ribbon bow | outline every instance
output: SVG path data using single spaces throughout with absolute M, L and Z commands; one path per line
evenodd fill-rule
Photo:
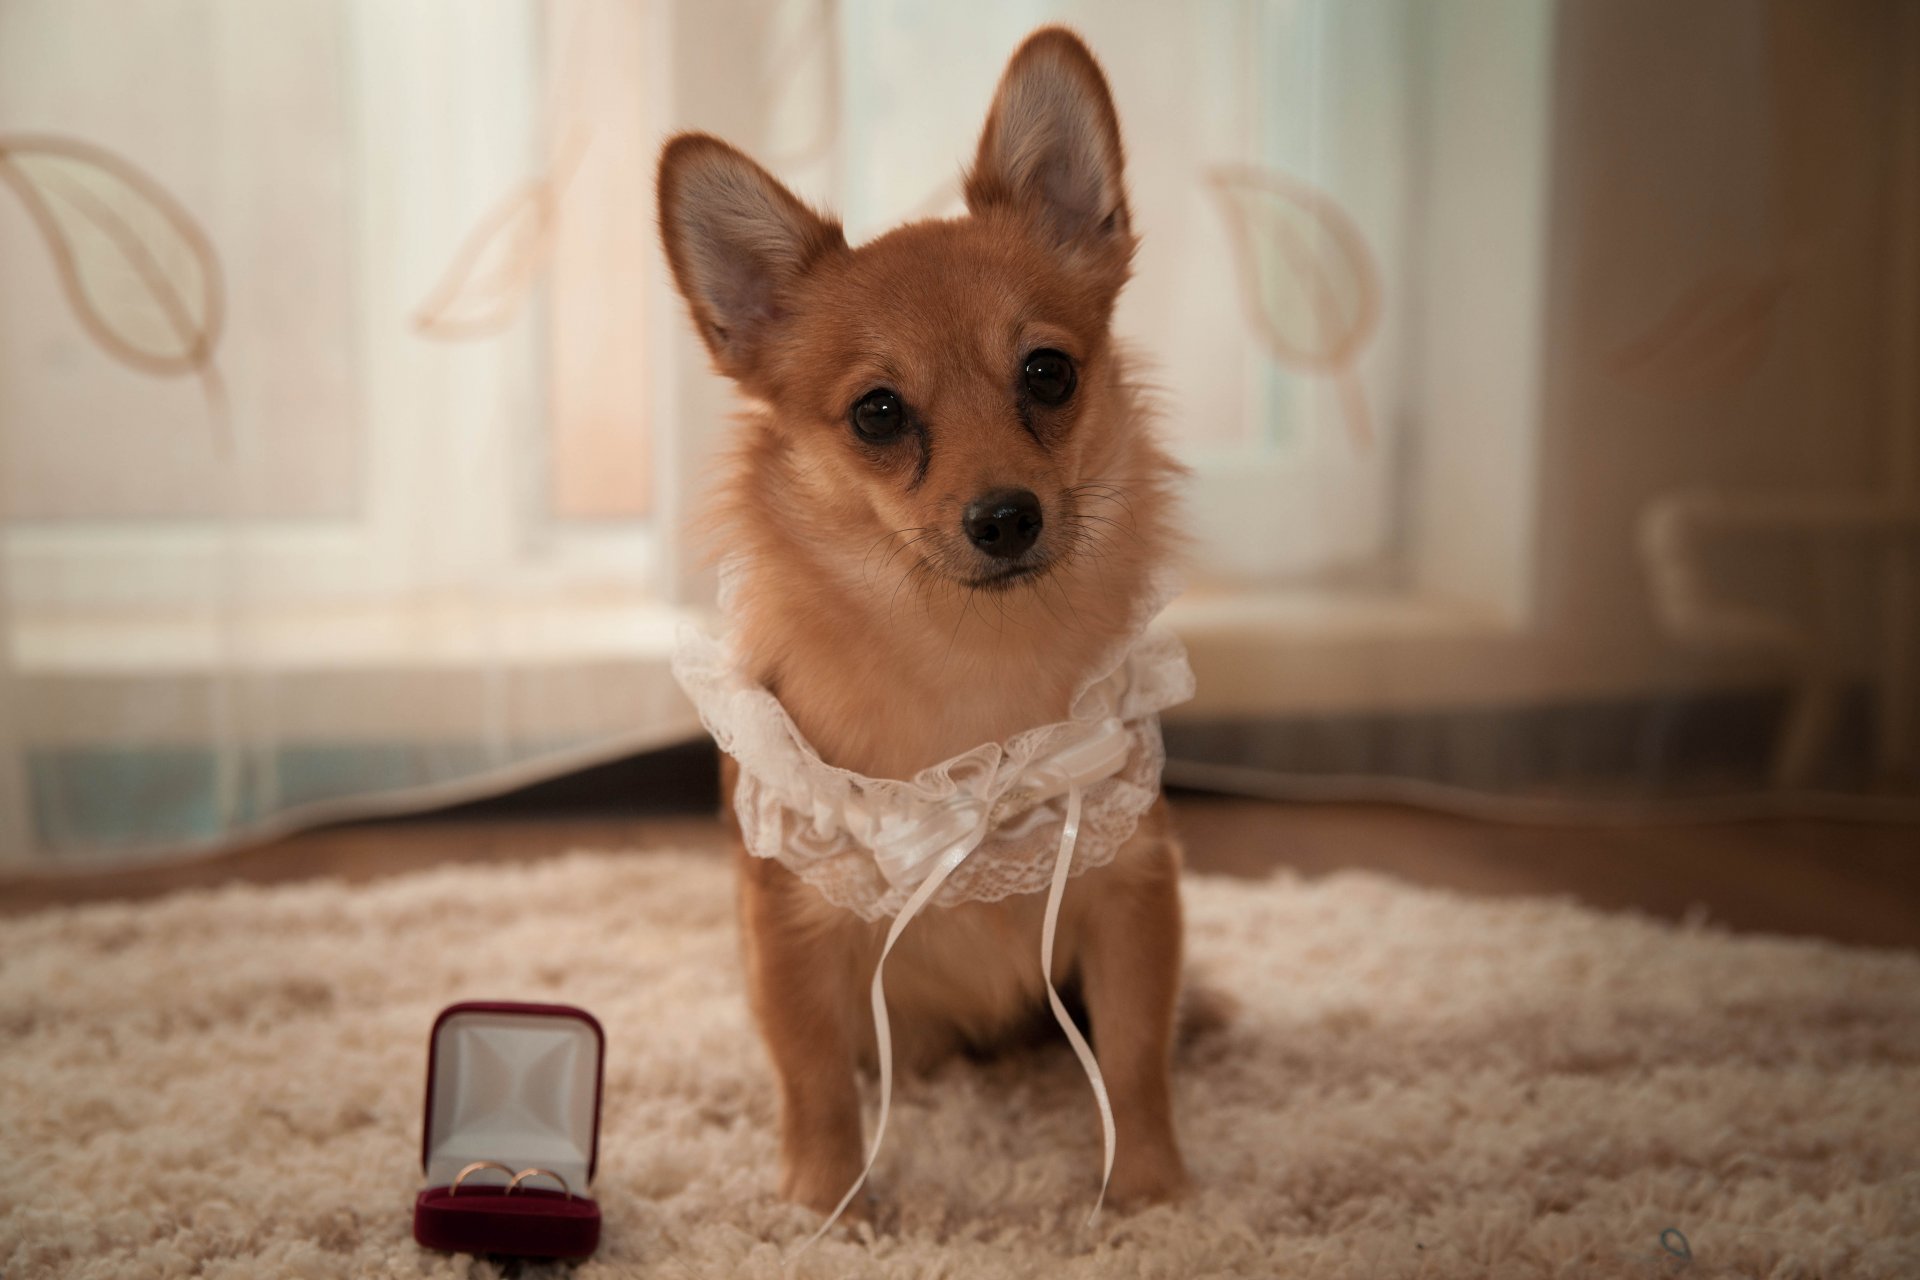
M 1005 829 L 1007 834 L 1017 836 L 1051 816 L 1041 807 L 1075 787 L 1083 788 L 1120 772 L 1131 754 L 1132 740 L 1123 721 L 1110 717 L 1085 725 L 1079 735 L 1029 762 L 1020 773 L 1009 778 L 985 769 L 963 783 L 954 795 L 909 813 L 875 812 L 876 807 L 859 796 L 848 797 L 840 818 L 850 836 L 871 851 L 881 875 L 895 888 L 912 889 L 925 881 L 943 853 L 963 844 L 975 847 L 984 840 L 997 812 L 1003 817 L 1029 810 L 1029 818 Z

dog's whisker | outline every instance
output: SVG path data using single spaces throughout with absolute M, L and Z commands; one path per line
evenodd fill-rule
M 1063 605 L 1072 619 L 1072 629 L 1077 633 L 1082 635 L 1086 634 L 1079 608 L 1064 583 L 1056 585 Z
M 900 553 L 909 549 L 918 543 L 934 536 L 936 531 L 929 529 L 917 533 L 915 537 L 911 538 L 895 547 L 882 564 L 881 569 L 883 573 L 890 567 L 893 561 Z
M 880 535 L 869 545 L 862 558 L 861 577 L 868 581 L 887 572 L 896 556 L 903 550 L 937 531 L 921 526 L 887 531 Z M 872 558 L 881 545 L 890 540 L 897 540 L 880 565 L 877 574 L 870 570 Z M 907 535 L 914 535 L 903 542 L 897 541 Z
M 1108 540 L 1100 531 L 1075 526 L 1062 534 L 1065 546 L 1075 557 L 1102 561 L 1109 555 Z
M 1131 490 L 1124 486 L 1105 481 L 1098 480 L 1086 482 L 1067 491 L 1068 493 L 1076 496 L 1084 494 L 1090 499 L 1110 502 L 1126 508 L 1130 518 L 1133 514 L 1131 503 Z
M 1055 610 L 1044 589 L 1045 583 L 1036 589 L 1035 597 L 1048 614 L 1061 629 L 1072 633 L 1079 634 L 1079 628 L 1075 625 L 1070 624 Z M 1057 590 L 1059 584 L 1053 584 Z
M 969 588 L 962 607 L 957 611 L 954 628 L 942 660 L 942 672 L 944 672 L 951 659 L 952 653 L 961 628 L 971 608 L 976 588 Z
M 1131 523 L 1089 513 L 1079 513 L 1070 518 L 1075 521 L 1093 522 L 1106 525 L 1121 532 L 1138 541 L 1140 536 Z
M 967 599 L 968 608 L 979 621 L 983 627 L 990 627 L 991 625 L 985 614 L 980 611 L 978 601 L 980 592 L 978 588 L 974 588 L 969 591 Z
M 888 622 L 892 622 L 900 591 L 918 573 L 927 567 L 924 558 L 913 562 L 902 572 L 889 596 L 888 611 Z

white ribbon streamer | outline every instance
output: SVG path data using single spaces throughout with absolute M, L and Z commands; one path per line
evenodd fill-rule
M 1109 1095 L 1093 1051 L 1069 1015 L 1053 983 L 1052 972 L 1055 933 L 1079 828 L 1082 795 L 1081 786 L 1075 783 L 1068 789 L 1065 821 L 1044 917 L 1042 949 L 1043 973 L 1052 1010 L 1086 1074 L 1095 1095 L 1102 1123 L 1104 1151 L 1103 1176 L 1100 1191 L 1086 1224 L 1089 1228 L 1097 1221 L 1110 1180 L 1116 1152 L 1116 1131 Z
M 985 837 L 990 825 L 984 814 L 975 830 L 941 857 L 895 917 L 887 933 L 870 988 L 870 1000 L 875 1028 L 880 1080 L 880 1103 L 874 1132 L 865 1166 L 827 1219 L 800 1247 L 803 1252 L 827 1233 L 863 1187 L 877 1159 L 890 1112 L 893 1072 L 890 1023 L 885 1002 L 883 982 L 885 961 L 901 934 L 953 871 L 959 867 Z
M 885 939 L 870 988 L 879 1070 L 879 1108 L 865 1166 L 826 1220 L 800 1247 L 803 1253 L 832 1228 L 865 1184 L 877 1159 L 890 1113 L 893 1073 L 890 1022 L 884 996 L 884 965 L 899 936 L 948 878 L 982 842 L 991 826 L 984 814 L 975 830 L 940 857 L 893 920 Z M 1079 832 L 1082 802 L 1082 777 L 1068 778 L 1066 812 L 1044 915 L 1041 948 L 1042 970 L 1051 1010 L 1067 1037 L 1093 1089 L 1101 1118 L 1104 1149 L 1103 1177 L 1099 1194 L 1086 1222 L 1089 1227 L 1097 1221 L 1111 1177 L 1116 1147 L 1116 1131 L 1108 1092 L 1094 1052 L 1068 1012 L 1053 982 L 1053 956 L 1057 925 Z M 1109 755 L 1082 761 L 1082 773 L 1119 768 Z

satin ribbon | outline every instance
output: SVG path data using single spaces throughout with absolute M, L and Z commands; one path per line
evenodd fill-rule
M 1082 790 L 1077 784 L 1069 788 L 1066 816 L 1044 918 L 1042 947 L 1043 973 L 1052 1010 L 1090 1082 L 1099 1109 L 1103 1135 L 1103 1176 L 1100 1190 L 1086 1223 L 1089 1228 L 1097 1221 L 1111 1177 L 1115 1157 L 1117 1136 L 1109 1095 L 1092 1049 L 1066 1010 L 1052 979 L 1053 944 L 1065 888 L 1070 875 L 1073 850 L 1077 840 L 1081 811 Z
M 943 852 L 968 839 L 986 820 L 993 805 L 996 775 L 984 770 L 947 800 L 908 816 L 877 813 L 874 806 L 858 798 L 849 798 L 839 818 L 856 841 L 872 851 L 877 868 L 892 887 L 908 890 L 923 882 Z M 1134 744 L 1124 722 L 1114 716 L 1087 724 L 1079 736 L 1026 764 L 1018 785 L 1008 792 L 1017 809 L 1037 810 L 1075 785 L 1086 787 L 1125 769 Z M 1005 826 L 1003 834 L 1016 837 L 1026 834 L 1026 823 Z M 1032 817 L 1044 822 L 1046 814 L 1035 812 Z
M 1112 718 L 1098 723 L 1087 737 L 1028 767 L 1035 770 L 1026 799 L 1035 804 L 1066 794 L 1065 816 L 1043 919 L 1041 948 L 1042 970 L 1051 1009 L 1088 1078 L 1099 1109 L 1104 1143 L 1103 1180 L 1087 1226 L 1097 1221 L 1111 1177 L 1117 1138 L 1109 1095 L 1094 1052 L 1069 1015 L 1053 981 L 1053 956 L 1057 925 L 1080 828 L 1083 788 L 1125 768 L 1131 744 L 1122 722 Z M 893 1073 L 890 1023 L 884 995 L 884 965 L 898 938 L 957 868 L 978 848 L 991 830 L 990 809 L 970 797 L 960 796 L 949 813 L 968 815 L 973 826 L 938 855 L 925 854 L 928 831 L 952 832 L 952 818 L 937 818 L 908 833 L 908 856 L 880 863 L 891 884 L 903 885 L 918 877 L 918 886 L 890 923 L 869 990 L 880 1075 L 880 1104 L 865 1166 L 826 1220 L 801 1246 L 802 1253 L 827 1233 L 864 1186 L 876 1162 L 890 1114 Z
M 914 888 L 927 878 L 942 852 L 970 839 L 973 833 L 985 828 L 991 807 L 986 800 L 963 793 L 934 809 L 906 821 L 873 820 L 862 805 L 849 801 L 845 815 L 846 829 L 856 840 L 872 850 L 877 868 L 889 884 L 897 888 Z

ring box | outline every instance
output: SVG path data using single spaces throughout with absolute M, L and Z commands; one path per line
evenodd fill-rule
M 585 1194 L 596 1168 L 604 1050 L 604 1031 L 590 1013 L 572 1006 L 505 1002 L 464 1002 L 445 1008 L 435 1021 L 430 1040 L 421 1160 L 428 1184 L 415 1201 L 412 1230 L 419 1245 L 450 1252 L 570 1259 L 589 1257 L 597 1247 L 601 1223 L 600 1207 Z M 537 1168 L 558 1174 L 572 1191 L 568 1195 L 547 1176 L 530 1177 L 508 1192 L 509 1174 L 493 1168 L 478 1169 L 453 1188 L 460 1171 L 476 1161 L 496 1161 L 516 1171 Z

